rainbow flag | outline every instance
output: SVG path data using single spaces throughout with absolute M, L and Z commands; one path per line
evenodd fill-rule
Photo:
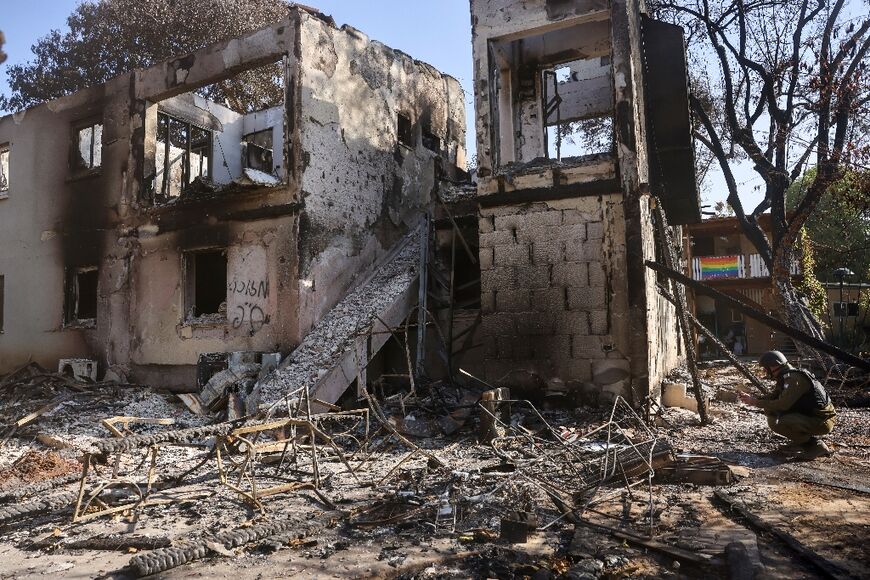
M 702 279 L 715 278 L 735 278 L 739 277 L 739 256 L 720 256 L 716 257 L 700 257 L 700 266 Z

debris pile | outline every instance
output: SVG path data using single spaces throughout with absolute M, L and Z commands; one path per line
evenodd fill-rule
M 666 407 L 652 423 L 620 398 L 609 409 L 541 410 L 529 401 L 511 399 L 508 389 L 493 389 L 465 373 L 462 381 L 419 379 L 409 371 L 405 381 L 377 381 L 362 390 L 362 406 L 347 411 L 318 399 L 302 384 L 252 416 L 219 421 L 219 413 L 195 416 L 167 395 L 106 385 L 72 385 L 51 377 L 44 398 L 75 394 L 65 405 L 27 424 L 10 439 L 12 460 L 3 472 L 19 478 L 13 486 L 0 484 L 0 523 L 7 548 L 24 557 L 36 550 L 55 568 L 66 553 L 99 553 L 100 569 L 122 568 L 133 577 L 163 572 L 178 566 L 233 566 L 238 558 L 291 558 L 300 573 L 316 575 L 315 562 L 369 561 L 347 575 L 387 575 L 390 569 L 425 579 L 441 569 L 449 577 L 551 574 L 571 579 L 625 574 L 662 576 L 677 560 L 689 576 L 716 573 L 735 562 L 762 562 L 758 554 L 767 549 L 751 531 L 767 523 L 740 523 L 746 518 L 713 493 L 715 487 L 731 486 L 730 502 L 758 478 L 750 472 L 775 465 L 750 447 L 774 447 L 764 423 L 734 404 L 711 400 L 712 425 L 698 426 L 694 412 Z M 226 406 L 234 384 L 259 377 L 260 365 L 238 365 L 232 373 L 216 372 L 200 393 L 204 409 Z M 33 435 L 52 426 L 59 416 L 87 436 L 68 435 L 72 448 L 50 452 Z M 784 469 L 774 477 L 796 477 L 825 489 L 857 488 L 861 483 Z M 701 376 L 710 392 L 740 387 L 734 376 L 715 366 L 702 369 Z M 112 518 L 136 523 L 136 533 L 122 533 L 106 528 Z M 845 432 L 850 445 L 867 445 L 866 434 Z M 753 515 L 766 509 L 759 502 L 739 505 Z M 6 378 L 5 396 L 22 388 Z M 34 376 L 23 372 L 18 378 L 26 385 Z M 787 535 L 805 547 L 798 531 Z M 736 453 L 729 453 L 728 440 L 737 441 Z M 398 340 L 405 333 L 402 327 L 391 329 Z M 804 573 L 789 567 L 783 575 Z M 31 411 L 18 407 L 12 417 Z

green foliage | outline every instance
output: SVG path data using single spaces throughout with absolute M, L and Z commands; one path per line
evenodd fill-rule
M 828 309 L 827 293 L 815 274 L 816 270 L 815 255 L 812 244 L 805 228 L 800 233 L 799 242 L 801 249 L 801 271 L 804 275 L 798 285 L 798 289 L 807 299 L 809 308 L 817 320 L 824 323 Z
M 285 0 L 88 0 L 79 4 L 67 19 L 68 31 L 53 30 L 33 46 L 34 60 L 6 68 L 12 96 L 0 96 L 0 110 L 10 111 L 19 110 L 105 82 L 132 69 L 145 67 L 257 29 L 286 17 L 289 3 Z M 206 89 L 203 95 L 237 110 L 246 111 L 262 108 L 283 97 L 283 88 L 274 80 L 281 71 L 275 66 L 248 72 Z
M 805 224 L 805 229 L 815 253 L 814 273 L 821 280 L 834 281 L 833 270 L 845 266 L 857 274 L 852 281 L 858 281 L 864 273 L 870 271 L 870 186 L 870 172 L 849 171 L 828 189 Z M 787 208 L 792 211 L 800 202 L 807 188 L 814 178 L 816 169 L 811 169 L 792 184 L 787 193 Z

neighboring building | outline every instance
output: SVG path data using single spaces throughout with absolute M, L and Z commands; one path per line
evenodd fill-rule
M 689 275 L 766 313 L 776 310 L 769 271 L 752 243 L 743 232 L 736 217 L 711 218 L 688 226 L 686 230 L 688 241 L 685 245 Z M 737 354 L 757 355 L 773 348 L 789 352 L 795 351 L 791 340 L 726 305 L 720 304 L 711 297 L 696 294 L 690 290 L 688 294 L 694 306 L 695 314 L 699 320 Z M 701 340 L 700 356 L 721 357 L 716 347 Z M 758 223 L 769 237 L 771 232 L 769 213 L 761 215 Z M 800 265 L 794 262 L 791 275 L 800 277 Z
M 238 351 L 289 351 L 352 286 L 366 276 L 413 224 L 429 203 L 438 172 L 457 179 L 465 165 L 465 127 L 463 94 L 458 81 L 347 26 L 338 29 L 329 18 L 297 5 L 285 21 L 50 102 L 0 119 L 0 305 L 0 374 L 32 359 L 51 369 L 61 357 L 94 357 L 102 368 L 116 367 L 135 381 L 191 386 L 199 353 Z M 260 110 L 240 110 L 202 98 L 196 91 L 263 67 L 272 67 L 279 99 Z
M 841 286 L 839 282 L 823 282 L 828 301 L 828 310 L 824 322 L 828 327 L 830 337 L 837 343 L 845 342 L 849 346 L 860 348 L 870 347 L 870 288 L 870 284 L 857 282 L 845 283 Z M 837 339 L 843 336 L 843 342 Z
M 688 112 L 684 42 L 681 29 L 646 17 L 642 1 L 624 0 L 471 0 L 477 138 L 479 225 L 485 376 L 489 383 L 533 390 L 557 381 L 583 393 L 623 396 L 638 403 L 655 394 L 662 378 L 681 361 L 673 307 L 658 294 L 655 275 L 643 263 L 656 255 L 651 192 L 659 195 L 672 225 L 700 220 Z

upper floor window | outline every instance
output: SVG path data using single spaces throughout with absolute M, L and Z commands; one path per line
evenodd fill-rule
M 164 200 L 178 197 L 196 178 L 206 178 L 210 176 L 210 161 L 212 145 L 212 132 L 189 122 L 161 112 L 158 112 L 155 188 L 157 194 Z
M 10 148 L 8 144 L 0 145 L 0 198 L 8 196 L 9 186 L 10 188 L 9 170 Z
M 103 125 L 100 123 L 91 123 L 82 125 L 76 125 L 73 130 L 73 169 L 79 171 L 89 171 L 97 169 L 101 166 L 102 154 L 102 141 Z

